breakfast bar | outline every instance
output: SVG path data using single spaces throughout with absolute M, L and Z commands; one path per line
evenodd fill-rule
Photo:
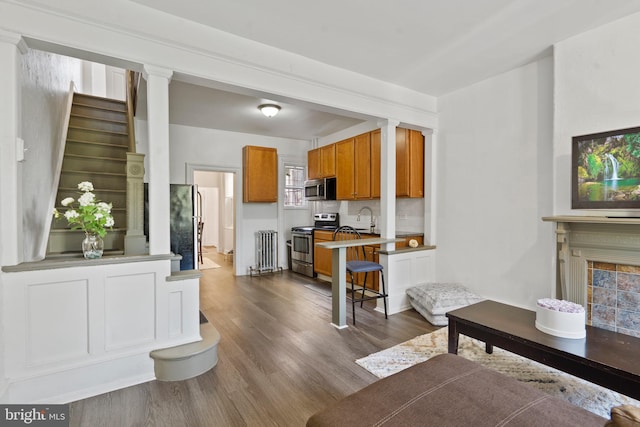
M 390 239 L 384 238 L 365 238 L 345 241 L 334 241 L 318 243 L 319 246 L 332 250 L 332 325 L 339 329 L 347 328 L 346 318 L 346 247 L 362 246 L 392 243 L 403 241 L 401 238 L 394 238 Z

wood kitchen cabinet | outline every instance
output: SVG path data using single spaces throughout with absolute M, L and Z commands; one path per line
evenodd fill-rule
M 318 179 L 322 177 L 321 162 L 321 153 L 320 148 L 316 148 L 308 151 L 308 160 L 307 167 L 308 179 Z
M 420 198 L 424 197 L 424 138 L 421 132 L 402 128 L 396 128 L 396 197 Z
M 339 200 L 348 200 L 367 199 L 371 198 L 371 134 L 370 132 L 336 143 L 336 198 Z
M 334 177 L 336 174 L 336 159 L 335 144 L 330 144 L 308 151 L 308 179 L 316 179 L 328 177 Z
M 371 155 L 370 161 L 371 175 L 371 198 L 376 199 L 380 198 L 381 178 L 380 180 L 381 172 L 381 131 L 379 128 L 378 130 L 372 131 L 370 135 L 371 143 L 370 151 Z
M 314 272 L 320 274 L 331 277 L 332 275 L 332 250 L 318 246 L 318 243 L 333 241 L 333 232 L 318 230 L 314 230 Z
M 275 148 L 255 146 L 245 146 L 243 149 L 243 202 L 248 203 L 252 202 L 265 203 L 272 203 L 277 202 L 278 193 L 277 178 L 278 171 L 277 156 L 277 151 Z

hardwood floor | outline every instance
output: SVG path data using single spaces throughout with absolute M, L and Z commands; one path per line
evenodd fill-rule
M 218 364 L 211 371 L 192 379 L 176 382 L 153 381 L 80 401 L 70 404 L 70 426 L 304 426 L 309 416 L 338 399 L 376 381 L 375 377 L 355 363 L 356 359 L 436 329 L 413 310 L 391 315 L 386 321 L 383 314 L 373 311 L 373 303 L 356 310 L 357 326 L 353 327 L 348 303 L 348 328 L 339 330 L 331 326 L 331 298 L 327 295 L 329 284 L 286 271 L 255 276 L 234 277 L 230 263 L 220 255 L 207 253 L 222 268 L 203 270 L 200 295 L 201 310 L 221 334 Z

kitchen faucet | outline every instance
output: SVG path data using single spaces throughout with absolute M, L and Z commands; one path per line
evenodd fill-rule
M 357 220 L 359 223 L 361 214 L 364 210 L 368 210 L 370 214 L 370 232 L 373 233 L 374 231 L 375 225 L 373 213 L 371 208 L 367 206 L 363 206 L 358 213 L 357 218 Z

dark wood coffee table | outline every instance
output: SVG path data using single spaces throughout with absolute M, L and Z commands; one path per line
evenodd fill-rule
M 487 352 L 491 354 L 493 345 L 504 349 L 634 398 L 640 400 L 640 338 L 614 332 L 586 325 L 586 338 L 580 339 L 561 338 L 539 331 L 535 326 L 536 312 L 488 300 L 486 300 L 466 307 L 448 312 L 448 352 L 457 354 L 459 333 L 485 342 Z

